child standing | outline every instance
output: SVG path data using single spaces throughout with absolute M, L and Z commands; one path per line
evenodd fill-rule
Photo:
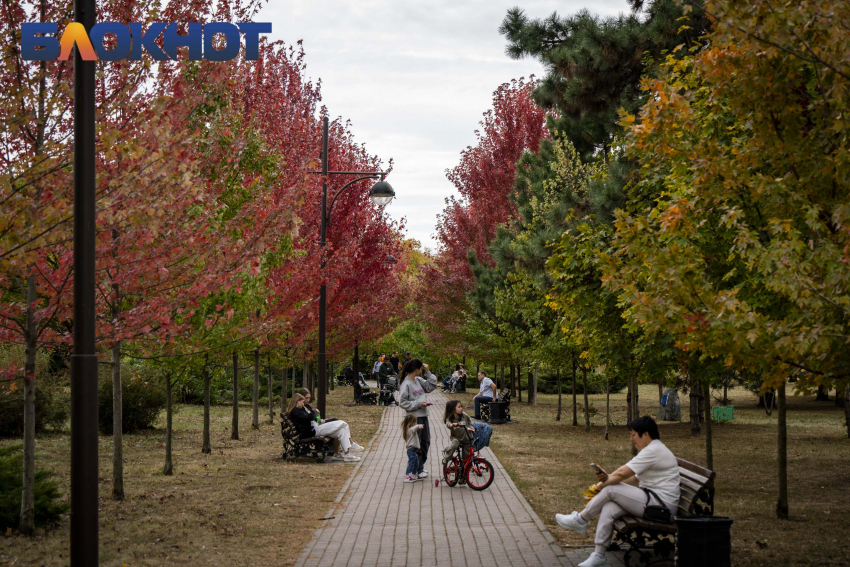
M 466 427 L 472 427 L 471 417 L 467 414 L 463 412 L 463 407 L 459 400 L 450 400 L 446 405 L 444 417 L 445 425 L 450 429 L 451 443 L 444 450 L 444 455 L 443 464 L 448 463 L 452 455 L 459 447 L 463 447 L 462 457 L 467 458 L 471 444 Z
M 418 424 L 416 416 L 412 414 L 407 414 L 401 423 L 402 436 L 406 443 L 406 451 L 408 458 L 408 463 L 404 482 L 414 482 L 420 480 L 418 475 L 420 447 L 419 434 L 419 430 L 424 428 L 424 425 Z

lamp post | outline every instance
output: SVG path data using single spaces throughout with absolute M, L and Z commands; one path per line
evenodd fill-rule
M 367 179 L 379 178 L 380 180 L 374 184 L 369 193 L 371 200 L 379 206 L 384 206 L 390 203 L 395 195 L 393 188 L 384 179 L 386 172 L 328 171 L 328 135 L 329 123 L 327 117 L 323 117 L 322 160 L 322 172 L 309 172 L 322 175 L 321 227 L 320 232 L 320 240 L 322 259 L 322 276 L 319 303 L 319 322 L 318 383 L 317 408 L 322 416 L 326 416 L 327 366 L 326 343 L 326 286 L 325 275 L 326 257 L 325 253 L 327 229 L 330 224 L 330 217 L 333 206 L 337 199 L 344 191 L 357 182 Z M 357 175 L 358 177 L 344 185 L 333 197 L 328 206 L 328 191 L 327 180 L 330 175 Z
M 74 70 L 74 260 L 73 351 L 71 358 L 71 484 L 70 561 L 72 567 L 97 566 L 99 561 L 98 538 L 98 396 L 98 363 L 95 347 L 95 246 L 96 226 L 95 179 L 95 61 L 83 61 L 78 47 L 75 51 Z M 82 23 L 88 33 L 96 19 L 96 0 L 74 0 L 74 21 Z

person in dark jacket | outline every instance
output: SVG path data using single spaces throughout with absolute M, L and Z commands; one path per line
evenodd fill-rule
M 289 415 L 295 426 L 300 438 L 308 438 L 320 436 L 327 436 L 336 439 L 344 452 L 341 459 L 345 462 L 357 462 L 361 459 L 351 452 L 352 445 L 350 431 L 347 423 L 340 420 L 327 422 L 319 417 L 316 413 L 305 408 L 305 398 L 300 394 L 296 393 L 291 400 L 289 407 Z

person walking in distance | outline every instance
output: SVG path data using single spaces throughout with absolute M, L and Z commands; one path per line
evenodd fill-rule
M 401 376 L 402 380 L 399 390 L 399 406 L 407 412 L 417 418 L 417 423 L 424 426 L 419 430 L 420 452 L 421 458 L 418 463 L 417 477 L 422 478 L 428 477 L 428 471 L 424 469 L 430 446 L 430 430 L 428 418 L 429 412 L 428 407 L 433 404 L 427 401 L 427 394 L 434 391 L 438 385 L 436 376 L 430 372 L 428 365 L 423 364 L 419 359 L 410 359 L 402 368 Z M 424 373 L 425 379 L 421 378 Z
M 393 368 L 394 373 L 398 374 L 399 370 L 399 366 L 400 360 L 398 356 L 398 352 L 394 351 L 391 356 L 389 360 L 389 361 Z

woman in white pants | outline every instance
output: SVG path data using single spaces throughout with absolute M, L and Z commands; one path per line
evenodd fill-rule
M 289 406 L 289 414 L 301 438 L 307 438 L 321 436 L 331 437 L 337 441 L 341 450 L 334 455 L 333 459 L 348 462 L 357 462 L 361 459 L 352 453 L 352 451 L 362 451 L 363 447 L 352 442 L 349 426 L 346 422 L 339 420 L 326 421 L 320 418 L 317 421 L 317 414 L 305 406 L 305 397 L 300 394 L 294 394 Z
M 672 453 L 661 441 L 657 425 L 651 417 L 644 416 L 631 421 L 627 426 L 630 431 L 630 439 L 639 452 L 633 459 L 609 475 L 603 471 L 595 473 L 600 481 L 597 485 L 601 490 L 580 513 L 575 511 L 568 515 L 556 514 L 556 522 L 563 528 L 585 534 L 589 521 L 599 515 L 594 542 L 596 550 L 578 567 L 602 567 L 607 565 L 605 554 L 612 540 L 614 520 L 625 515 L 643 517 L 648 493 L 643 489 L 650 489 L 654 494 L 649 503 L 657 506 L 663 504 L 675 515 L 680 497 L 678 461 Z
M 321 421 L 321 425 L 329 425 L 324 430 L 330 433 L 319 433 L 316 435 L 329 436 L 334 438 L 335 453 L 333 457 L 334 460 L 344 460 L 344 452 L 348 451 L 344 447 L 341 453 L 342 442 L 338 440 L 337 435 L 342 435 L 341 430 L 341 426 L 331 427 L 336 424 L 341 424 L 345 426 L 345 431 L 349 431 L 348 441 L 351 451 L 358 452 L 366 450 L 350 438 L 350 429 L 347 422 L 333 418 L 329 418 Z M 308 389 L 303 388 L 297 392 L 304 397 L 304 408 L 309 412 L 313 412 L 315 416 L 321 417 L 318 411 L 313 409 L 310 404 L 311 400 L 311 394 Z

